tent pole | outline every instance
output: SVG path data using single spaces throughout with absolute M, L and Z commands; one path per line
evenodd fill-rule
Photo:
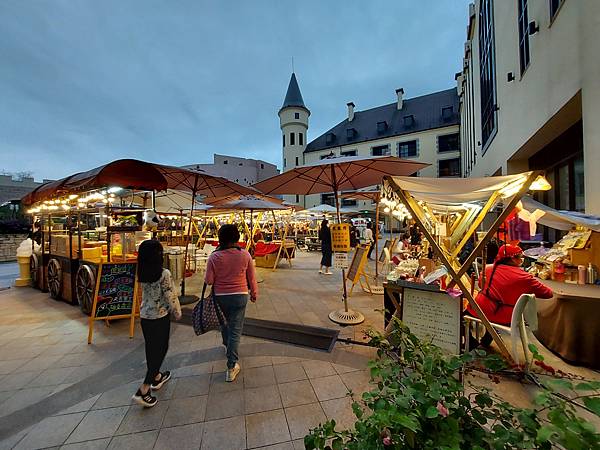
M 377 285 L 378 277 L 378 261 L 379 263 L 378 257 L 379 253 L 378 252 L 379 230 L 378 222 L 379 220 L 379 198 L 378 196 L 376 203 L 376 207 L 375 230 L 375 254 L 376 252 L 375 259 L 375 282 Z
M 189 246 L 187 241 L 190 239 L 194 209 L 195 202 L 198 185 L 198 180 L 199 176 L 196 174 L 192 194 L 192 198 L 190 212 L 190 222 L 187 233 L 187 238 L 184 239 L 185 250 L 184 255 L 184 266 L 182 282 L 181 289 L 181 295 L 180 299 L 184 300 L 187 297 L 185 293 L 185 282 L 187 266 L 188 254 L 188 250 Z M 193 301 L 197 300 L 197 296 L 191 296 Z

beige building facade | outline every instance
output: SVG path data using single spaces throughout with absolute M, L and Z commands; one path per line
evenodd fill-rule
M 600 98 L 600 56 L 595 37 L 600 29 L 600 2 L 593 0 L 479 0 L 470 5 L 463 68 L 457 76 L 460 107 L 463 176 L 487 176 L 513 173 L 533 169 L 544 170 L 553 187 L 551 191 L 540 195 L 538 199 L 555 208 L 600 214 L 600 202 L 596 194 L 600 191 Z

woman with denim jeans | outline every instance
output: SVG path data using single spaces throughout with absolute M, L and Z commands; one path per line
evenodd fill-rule
M 258 291 L 254 265 L 251 255 L 245 250 L 237 246 L 240 235 L 236 224 L 226 224 L 219 229 L 219 246 L 208 258 L 205 280 L 207 285 L 212 285 L 214 297 L 217 303 L 221 308 L 227 320 L 227 325 L 222 328 L 223 343 L 227 349 L 227 365 L 226 382 L 233 382 L 241 370 L 239 362 L 238 349 L 242 331 L 247 301 L 256 302 Z

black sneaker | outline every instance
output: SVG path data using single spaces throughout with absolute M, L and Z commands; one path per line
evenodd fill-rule
M 171 378 L 171 374 L 170 371 L 166 371 L 161 373 L 160 372 L 161 378 L 157 381 L 152 382 L 151 387 L 152 390 L 158 390 Z
M 146 394 L 142 394 L 141 390 L 139 388 L 136 393 L 131 398 L 139 404 L 147 408 L 153 407 L 157 402 L 157 398 L 153 396 L 152 397 L 150 389 Z

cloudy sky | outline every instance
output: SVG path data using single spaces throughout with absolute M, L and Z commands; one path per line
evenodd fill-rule
M 460 69 L 466 30 L 468 0 L 307 0 L 299 1 L 277 0 L 0 0 L 0 171 L 32 171 L 37 179 L 61 177 L 120 158 L 129 157 L 178 165 L 211 161 L 213 152 L 264 159 L 281 166 L 281 140 L 277 112 L 283 101 L 291 73 L 291 56 L 305 102 L 311 111 L 309 141 L 345 118 L 347 101 L 354 101 L 357 111 L 395 101 L 395 88 L 404 87 L 407 98 L 454 86 L 454 74 Z

